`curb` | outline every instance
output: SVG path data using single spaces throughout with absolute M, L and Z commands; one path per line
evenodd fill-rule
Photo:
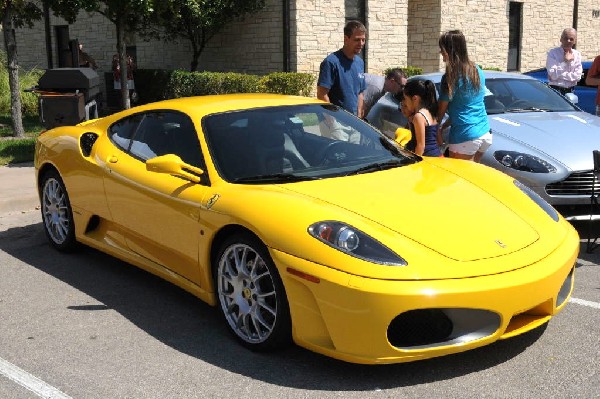
M 9 199 L 0 199 L 0 216 L 6 214 L 21 212 L 26 212 L 36 210 L 40 208 L 39 200 L 37 195 L 33 196 L 23 196 L 19 198 Z
M 0 215 L 8 213 L 32 211 L 39 208 L 39 199 L 35 183 L 35 170 L 32 163 L 12 164 L 0 167 Z

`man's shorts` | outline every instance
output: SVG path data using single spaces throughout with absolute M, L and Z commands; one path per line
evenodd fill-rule
M 487 132 L 487 133 L 477 139 L 455 144 L 449 144 L 449 151 L 452 152 L 461 154 L 471 156 L 478 152 L 484 153 L 492 144 L 492 136 L 491 132 Z

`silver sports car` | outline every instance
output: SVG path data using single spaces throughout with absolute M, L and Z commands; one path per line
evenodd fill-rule
M 580 110 L 571 101 L 577 102 L 576 96 L 564 97 L 537 80 L 525 75 L 514 73 L 485 71 L 488 94 L 484 99 L 493 136 L 493 143 L 482 159 L 482 163 L 511 175 L 537 192 L 540 196 L 567 215 L 588 210 L 591 192 L 594 183 L 592 150 L 600 148 L 600 118 Z M 399 114 L 397 102 L 381 101 L 375 109 L 379 115 L 393 114 L 392 107 Z M 433 73 L 411 77 L 411 79 L 430 79 L 439 87 L 442 73 Z M 394 121 L 380 122 L 381 130 L 398 125 L 399 116 Z M 595 191 L 600 190 L 598 183 Z

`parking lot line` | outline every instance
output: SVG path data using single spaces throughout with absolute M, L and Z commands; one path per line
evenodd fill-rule
M 600 309 L 600 303 L 589 301 L 572 297 L 569 301 L 577 304 L 594 308 L 599 309 Z
M 50 399 L 73 399 L 59 390 L 9 362 L 1 358 L 0 359 L 0 374 L 22 386 L 40 397 Z

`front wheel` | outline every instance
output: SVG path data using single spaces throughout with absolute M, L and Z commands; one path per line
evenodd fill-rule
M 45 173 L 42 179 L 41 186 L 41 210 L 44 228 L 46 234 L 51 244 L 57 249 L 65 252 L 73 250 L 77 245 L 75 234 L 73 215 L 68 195 L 64 184 L 58 173 L 53 170 Z
M 291 343 L 291 322 L 288 303 L 282 281 L 265 245 L 252 235 L 248 234 L 238 234 L 229 238 L 222 244 L 216 259 L 215 282 L 221 311 L 230 329 L 241 343 L 249 349 L 259 351 L 267 351 L 281 348 Z

